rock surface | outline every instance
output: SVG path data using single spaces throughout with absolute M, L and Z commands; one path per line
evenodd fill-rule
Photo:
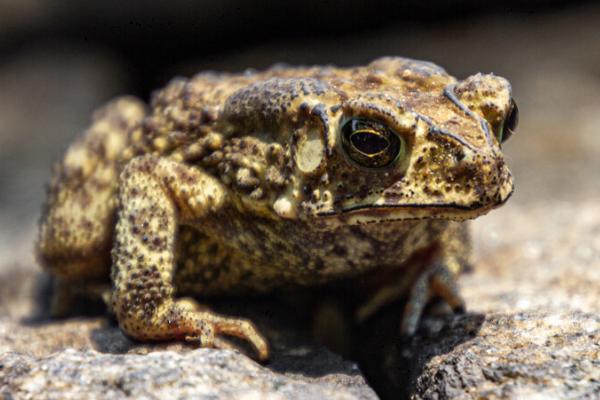
M 565 398 L 598 398 L 600 394 L 600 319 L 599 315 L 576 312 L 551 313 L 522 312 L 514 314 L 487 314 L 474 338 L 452 348 L 452 342 L 459 342 L 469 326 L 469 318 L 455 319 L 434 334 L 419 336 L 402 355 L 411 355 L 410 359 L 416 365 L 423 365 L 423 369 L 414 382 L 413 399 L 461 398 L 537 398 L 542 399 Z M 450 349 L 447 353 L 437 354 L 445 346 Z
M 197 349 L 177 343 L 158 345 L 145 345 L 133 342 L 125 337 L 116 326 L 108 324 L 105 318 L 73 319 L 62 322 L 17 322 L 9 318 L 0 319 L 0 398 L 69 399 L 105 398 L 110 399 L 135 398 L 157 399 L 174 398 L 272 399 L 377 399 L 376 394 L 366 383 L 356 364 L 344 361 L 338 356 L 321 347 L 287 342 L 287 348 L 278 347 L 268 367 L 262 366 L 241 353 L 227 350 Z
M 391 342 L 386 348 L 385 367 L 380 369 L 374 383 L 381 387 L 380 396 L 391 399 L 399 393 L 413 399 L 524 398 L 543 399 L 583 398 L 592 399 L 600 397 L 600 317 L 596 314 L 577 312 L 558 312 L 552 313 L 531 311 L 514 313 L 471 314 L 459 317 L 437 319 L 429 318 L 422 326 L 420 334 L 406 343 Z
M 260 366 L 239 353 L 201 349 L 181 354 L 169 351 L 154 352 L 146 355 L 109 355 L 90 350 L 66 349 L 45 357 L 36 357 L 20 353 L 10 352 L 0 356 L 2 375 L 0 379 L 0 395 L 10 398 L 61 399 L 108 399 L 137 398 L 154 399 L 177 398 L 260 399 L 377 399 L 375 394 L 358 375 L 332 374 L 317 378 L 291 374 L 277 374 L 266 368 Z

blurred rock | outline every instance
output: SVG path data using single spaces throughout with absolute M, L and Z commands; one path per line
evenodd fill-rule
M 44 0 L 2 0 L 0 3 L 0 45 L 7 41 L 12 37 L 28 31 L 40 29 L 42 26 L 50 22 L 55 14 L 52 2 Z
M 0 162 L 0 204 L 12 210 L 12 215 L 0 215 L 17 219 L 36 215 L 43 197 L 43 186 L 49 175 L 51 165 L 64 152 L 65 144 L 84 129 L 90 120 L 92 111 L 110 98 L 126 91 L 126 75 L 121 65 L 106 52 L 81 48 L 63 43 L 46 43 L 42 45 L 24 49 L 13 55 L 8 62 L 0 63 Z
M 0 172 L 0 280 L 3 286 L 0 292 L 0 315 L 23 315 L 31 311 L 33 307 L 31 294 L 35 286 L 37 269 L 33 259 L 33 240 L 44 194 L 44 186 L 49 177 L 52 163 L 58 159 L 64 150 L 66 143 L 85 128 L 91 116 L 91 112 L 105 101 L 121 92 L 126 92 L 127 80 L 123 67 L 106 51 L 86 49 L 73 45 L 46 42 L 42 45 L 26 47 L 12 54 L 0 64 Z
M 540 310 L 547 312 L 565 312 L 580 311 L 600 315 L 600 202 L 591 198 L 587 200 L 555 201 L 546 198 L 511 204 L 475 221 L 473 225 L 476 242 L 476 267 L 472 274 L 466 275 L 461 281 L 461 287 L 470 311 L 482 313 L 495 312 L 505 312 L 514 313 L 523 311 Z

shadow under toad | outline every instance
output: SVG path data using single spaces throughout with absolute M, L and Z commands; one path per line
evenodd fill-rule
M 276 295 L 236 299 L 214 299 L 207 303 L 210 308 L 222 314 L 247 318 L 254 322 L 270 343 L 272 356 L 265 367 L 277 373 L 294 374 L 317 378 L 330 374 L 343 374 L 349 376 L 364 375 L 368 383 L 382 399 L 407 399 L 413 393 L 424 368 L 434 356 L 450 352 L 457 346 L 475 337 L 485 319 L 484 315 L 476 314 L 428 316 L 423 319 L 416 335 L 409 338 L 402 338 L 398 336 L 402 306 L 398 303 L 388 305 L 361 325 L 348 325 L 342 334 L 338 328 L 332 329 L 335 343 L 331 343 L 332 332 L 328 340 L 315 340 L 315 309 L 306 303 L 289 300 Z M 94 349 L 102 353 L 123 354 L 143 354 L 154 351 L 171 350 L 180 352 L 195 350 L 197 346 L 180 342 L 142 343 L 129 338 L 121 332 L 116 323 L 99 304 L 87 304 L 82 300 L 71 316 L 107 315 L 105 323 L 91 330 L 90 340 Z M 57 321 L 49 318 L 48 307 L 51 291 L 47 277 L 41 279 L 37 289 L 38 310 L 23 322 L 33 326 Z M 254 354 L 247 344 L 232 338 L 233 342 L 247 355 Z M 323 299 L 313 292 L 310 297 L 312 303 L 323 304 Z M 322 331 L 316 337 L 323 339 Z M 340 351 L 339 342 L 345 343 Z

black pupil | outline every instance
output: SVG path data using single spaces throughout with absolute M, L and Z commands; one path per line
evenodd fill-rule
M 379 153 L 386 149 L 389 145 L 388 140 L 380 135 L 367 131 L 359 131 L 352 134 L 350 139 L 354 147 L 361 152 L 367 155 L 374 155 Z

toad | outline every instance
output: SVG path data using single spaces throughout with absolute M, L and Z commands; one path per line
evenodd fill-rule
M 352 68 L 276 66 L 266 70 L 241 73 L 201 73 L 190 79 L 176 79 L 153 95 L 149 106 L 132 97 L 118 98 L 97 111 L 89 128 L 75 140 L 55 167 L 41 221 L 37 246 L 38 260 L 56 279 L 52 310 L 56 315 L 66 312 L 75 292 L 90 290 L 111 280 L 106 297 L 124 333 L 138 340 L 186 340 L 208 347 L 229 347 L 228 335 L 238 337 L 252 345 L 262 361 L 270 355 L 267 342 L 251 321 L 215 313 L 201 304 L 203 299 L 218 295 L 256 293 L 319 285 L 336 280 L 386 276 L 363 293 L 364 300 L 355 310 L 355 319 L 362 322 L 384 305 L 406 297 L 400 333 L 414 334 L 425 305 L 434 297 L 440 298 L 457 312 L 464 308 L 455 279 L 469 262 L 469 237 L 465 221 L 484 214 L 506 202 L 514 188 L 500 145 L 516 130 L 517 110 L 508 81 L 492 74 L 477 74 L 460 81 L 432 63 L 402 58 L 381 58 L 367 65 Z

